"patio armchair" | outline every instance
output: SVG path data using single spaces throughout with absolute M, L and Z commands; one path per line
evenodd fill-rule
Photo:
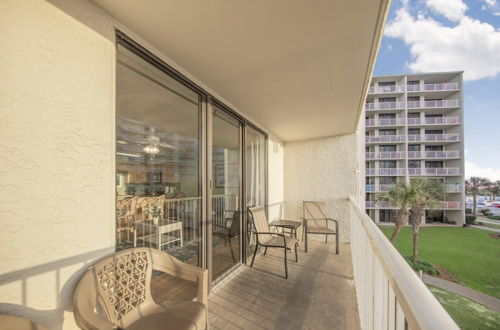
M 207 307 L 208 275 L 206 270 L 184 263 L 162 251 L 146 248 L 133 248 L 118 252 L 99 261 L 87 270 L 79 282 L 74 294 L 73 305 L 76 324 L 82 329 L 146 329 L 150 330 L 159 329 L 208 329 Z M 197 301 L 182 301 L 166 307 L 153 300 L 150 287 L 153 270 L 158 270 L 170 275 L 186 280 L 197 282 Z
M 271 232 L 271 231 L 263 205 L 258 207 L 248 208 L 254 228 L 254 232 L 256 239 L 255 248 L 250 267 L 253 267 L 253 265 L 257 251 L 260 246 L 265 248 L 264 255 L 266 254 L 268 247 L 275 248 L 283 248 L 284 252 L 285 280 L 288 278 L 287 257 L 287 250 L 294 251 L 295 257 L 295 261 L 298 262 L 297 248 L 298 242 L 296 238 L 292 237 L 288 237 L 281 233 Z
M 325 243 L 327 243 L 329 235 L 334 235 L 336 238 L 336 254 L 339 254 L 339 221 L 332 218 L 327 217 L 324 211 L 326 209 L 326 205 L 324 202 L 314 201 L 303 201 L 303 241 L 305 238 L 305 252 L 307 252 L 308 244 L 308 234 L 320 234 L 325 235 Z M 335 230 L 329 228 L 328 223 L 332 221 L 335 225 Z

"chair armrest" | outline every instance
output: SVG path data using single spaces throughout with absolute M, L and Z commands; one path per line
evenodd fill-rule
M 101 317 L 95 313 L 95 309 L 97 300 L 97 291 L 95 287 L 96 282 L 93 268 L 90 268 L 84 275 L 79 282 L 73 296 L 73 312 L 76 323 L 81 329 L 90 330 L 112 330 L 119 329 L 118 326 Z
M 188 264 L 164 252 L 154 249 L 150 249 L 153 265 L 153 269 L 158 270 L 173 276 L 186 280 L 197 282 L 198 294 L 196 299 L 206 305 L 208 298 L 208 271 L 204 269 Z
M 286 237 L 285 235 L 281 233 L 271 232 L 255 232 L 253 233 L 257 235 L 258 236 L 260 234 L 264 234 L 277 236 L 282 237 L 284 242 L 284 246 L 286 246 Z

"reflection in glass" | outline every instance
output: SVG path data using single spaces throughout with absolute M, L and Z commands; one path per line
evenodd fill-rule
M 216 280 L 240 261 L 240 181 L 240 122 L 217 108 L 213 113 L 213 132 L 212 169 L 213 177 L 212 200 L 213 221 L 212 228 L 212 278 Z
M 161 249 L 182 260 L 192 264 L 199 265 L 199 249 L 201 206 L 200 167 L 200 96 L 124 48 L 119 45 L 117 67 L 116 172 L 117 250 L 137 246 L 146 246 Z
M 261 206 L 265 206 L 266 202 L 266 187 L 265 182 L 266 178 L 265 163 L 265 152 L 266 140 L 265 135 L 250 127 L 247 127 L 245 131 L 246 133 L 245 138 L 246 168 L 245 172 L 246 180 L 246 207 Z M 252 219 L 248 219 L 247 224 L 247 233 L 246 246 L 247 256 L 251 256 L 253 252 L 255 241 L 255 237 L 252 233 L 253 228 L 250 221 Z

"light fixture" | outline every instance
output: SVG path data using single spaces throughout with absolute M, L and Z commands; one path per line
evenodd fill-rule
M 152 155 L 158 155 L 156 154 L 160 153 L 160 148 L 158 146 L 149 144 L 150 145 L 146 145 L 142 150 L 147 154 Z

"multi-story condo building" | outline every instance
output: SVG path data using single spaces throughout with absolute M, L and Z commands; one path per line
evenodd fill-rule
M 394 211 L 390 205 L 376 202 L 376 193 L 387 190 L 395 182 L 407 182 L 416 177 L 424 177 L 441 181 L 446 185 L 447 194 L 439 210 L 426 211 L 425 222 L 453 222 L 460 225 L 464 220 L 464 153 L 462 72 L 445 72 L 404 75 L 378 76 L 372 78 L 365 105 L 366 211 L 375 222 L 387 222 L 392 221 Z

